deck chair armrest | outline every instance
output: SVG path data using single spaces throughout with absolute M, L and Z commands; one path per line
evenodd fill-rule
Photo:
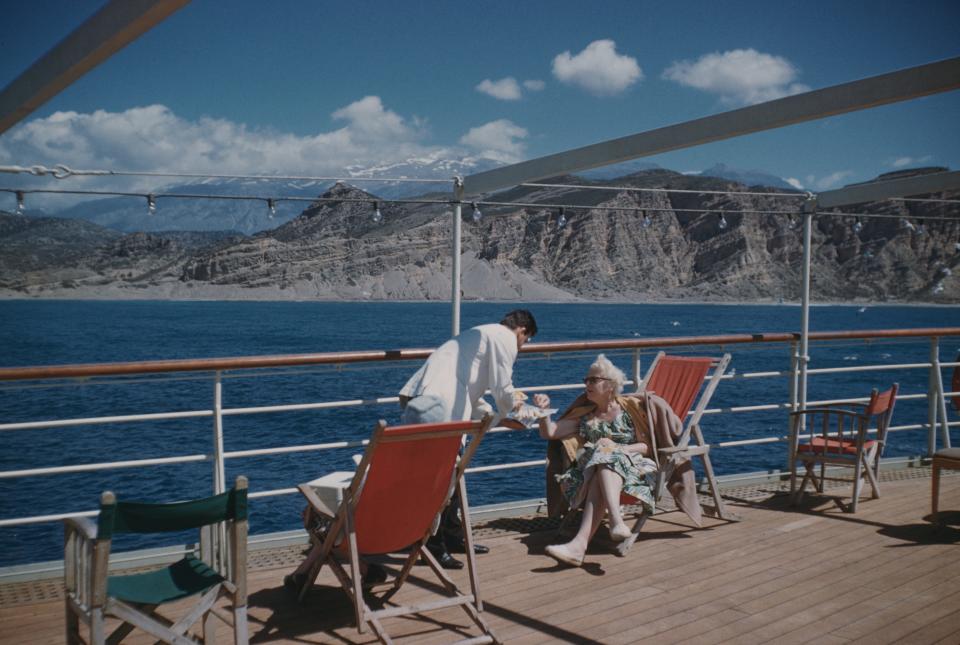
M 320 498 L 309 484 L 299 484 L 298 488 L 314 511 L 328 518 L 333 519 L 336 515 L 336 509 L 330 509 L 324 501 Z
M 64 519 L 64 523 L 87 540 L 92 541 L 97 540 L 97 525 L 90 519 L 86 517 L 73 517 Z

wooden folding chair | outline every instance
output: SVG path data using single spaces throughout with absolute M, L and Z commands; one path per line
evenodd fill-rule
M 247 479 L 238 476 L 234 489 L 206 499 L 166 504 L 152 504 L 117 500 L 112 492 L 103 492 L 97 524 L 84 517 L 65 520 L 66 643 L 82 643 L 79 626 L 81 620 L 88 626 L 90 644 L 118 643 L 136 627 L 164 642 L 180 645 L 197 642 L 187 631 L 202 618 L 203 642 L 215 643 L 213 616 L 233 626 L 235 644 L 248 643 L 246 571 L 247 511 Z M 226 566 L 220 566 L 209 557 L 205 561 L 190 553 L 168 567 L 127 575 L 108 575 L 108 564 L 113 536 L 124 533 L 170 532 L 202 527 L 219 531 L 220 523 L 226 523 L 230 551 Z M 199 594 L 196 605 L 175 622 L 157 613 L 158 606 Z M 105 631 L 105 619 L 110 615 L 123 621 L 108 637 Z M 214 605 L 221 596 L 229 598 L 232 611 L 225 612 Z
M 826 471 L 827 465 L 850 467 L 854 469 L 852 502 L 846 507 L 835 497 L 836 502 L 845 512 L 856 512 L 864 476 L 870 484 L 873 498 L 879 498 L 879 466 L 896 400 L 899 385 L 895 383 L 883 394 L 874 389 L 867 405 L 850 403 L 827 405 L 792 412 L 790 456 L 791 484 L 791 503 L 797 504 L 808 482 L 812 482 L 818 492 L 823 493 L 825 480 L 850 481 L 846 478 L 828 477 Z M 797 466 L 802 463 L 806 470 L 799 489 L 796 485 Z M 800 433 L 804 419 L 810 434 L 810 441 L 800 442 Z M 867 439 L 868 427 L 875 422 L 877 430 L 876 439 Z M 817 465 L 821 466 L 819 476 L 813 471 Z
M 381 621 L 385 618 L 415 614 L 460 605 L 483 635 L 461 641 L 472 643 L 494 643 L 498 641 L 481 615 L 482 605 L 463 473 L 493 419 L 489 415 L 481 421 L 461 421 L 388 427 L 384 420 L 379 422 L 338 509 L 329 508 L 308 484 L 298 486 L 313 511 L 323 520 L 311 534 L 312 548 L 291 578 L 299 585 L 299 598 L 303 599 L 326 563 L 354 604 L 357 627 L 362 634 L 368 625 L 383 643 L 391 642 Z M 390 606 L 374 611 L 367 605 L 361 580 L 361 557 L 408 551 L 400 571 L 395 579 L 374 587 L 390 587 L 380 599 L 384 604 L 401 588 L 419 558 L 423 558 L 443 585 L 446 595 L 443 599 L 411 606 Z M 448 502 L 452 488 L 460 498 L 471 594 L 462 594 L 425 546 L 435 520 Z M 466 435 L 472 437 L 458 461 L 462 438 Z M 349 571 L 339 562 L 337 556 L 347 560 Z
M 655 394 L 664 399 L 683 424 L 683 431 L 673 446 L 657 446 L 652 419 L 649 423 L 654 459 L 658 465 L 654 498 L 658 503 L 662 498 L 667 485 L 679 464 L 698 456 L 703 462 L 705 476 L 713 498 L 717 517 L 727 520 L 739 519 L 728 512 L 721 497 L 709 456 L 710 445 L 705 442 L 700 426 L 700 420 L 731 359 L 729 352 L 719 358 L 670 356 L 661 351 L 656 356 L 638 389 L 638 394 Z M 617 545 L 617 552 L 625 556 L 637 538 L 648 517 L 647 512 L 641 512 L 632 530 L 632 535 Z M 634 504 L 638 501 L 631 496 L 622 493 L 621 504 Z

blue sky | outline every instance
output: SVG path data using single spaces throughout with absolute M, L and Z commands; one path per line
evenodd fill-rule
M 0 136 L 0 164 L 65 164 L 80 168 L 310 175 L 334 173 L 347 165 L 389 164 L 407 158 L 485 156 L 512 162 L 688 120 L 768 99 L 960 55 L 960 2 L 595 2 L 364 2 L 195 0 L 58 95 L 16 128 Z M 954 92 L 662 155 L 648 160 L 682 172 L 701 171 L 717 162 L 769 172 L 810 190 L 825 190 L 904 167 L 934 164 L 960 168 L 960 92 Z M 34 0 L 4 3 L 5 28 L 0 33 L 0 85 L 5 85 L 101 6 L 101 2 Z

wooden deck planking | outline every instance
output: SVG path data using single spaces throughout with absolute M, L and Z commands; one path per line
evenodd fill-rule
M 929 478 L 882 482 L 882 499 L 862 501 L 856 515 L 843 514 L 828 500 L 809 495 L 799 509 L 788 509 L 782 497 L 749 501 L 728 498 L 728 503 L 745 519 L 737 524 L 705 519 L 706 530 L 694 530 L 682 513 L 665 514 L 648 521 L 645 534 L 626 558 L 619 558 L 595 544 L 581 569 L 562 567 L 543 554 L 544 546 L 556 540 L 552 531 L 503 533 L 478 539 L 494 549 L 478 559 L 487 620 L 501 640 L 512 643 L 582 642 L 629 643 L 653 638 L 657 643 L 783 643 L 814 642 L 818 643 L 960 643 L 960 537 L 955 512 L 950 515 L 952 525 L 935 534 L 924 518 L 929 511 Z M 359 634 L 353 625 L 352 606 L 326 570 L 302 606 L 291 600 L 282 589 L 282 578 L 292 567 L 275 567 L 250 570 L 250 631 L 253 642 L 340 643 L 376 643 L 371 633 Z M 0 643 L 60 643 L 63 639 L 63 601 L 46 601 L 0 608 Z M 453 608 L 427 614 L 424 619 L 402 618 L 386 620 L 387 631 L 401 640 L 426 644 L 443 643 L 479 633 L 461 609 Z M 406 604 L 428 599 L 439 586 L 429 569 L 418 565 L 413 579 L 395 599 Z M 944 510 L 960 508 L 960 476 L 944 476 L 940 498 Z M 136 632 L 125 643 L 149 643 L 153 640 Z M 452 575 L 462 589 L 468 588 L 465 571 Z M 219 630 L 217 642 L 231 642 L 229 629 Z

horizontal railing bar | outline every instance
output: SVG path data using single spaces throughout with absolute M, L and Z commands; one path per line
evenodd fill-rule
M 850 372 L 875 371 L 880 371 L 902 369 L 927 369 L 932 367 L 932 363 L 925 363 L 895 364 L 870 365 L 826 368 L 815 368 L 806 370 L 808 374 L 824 374 Z
M 212 458 L 208 455 L 201 454 L 195 455 L 137 460 L 94 463 L 8 471 L 0 471 L 0 479 L 19 477 L 70 473 L 112 469 L 131 468 L 144 466 L 207 461 Z
M 134 421 L 166 420 L 173 419 L 196 418 L 209 417 L 214 414 L 211 410 L 173 412 L 163 413 L 148 413 L 133 415 L 123 415 L 103 417 L 95 417 L 59 420 L 0 424 L 0 431 L 26 429 L 38 429 L 86 425 L 120 423 Z
M 432 349 L 385 350 L 285 355 L 169 360 L 94 364 L 0 368 L 0 381 L 32 380 L 130 374 L 194 371 L 219 371 L 287 366 L 410 360 L 424 359 L 432 353 Z M 686 346 L 709 346 L 760 343 L 779 343 L 795 341 L 801 337 L 799 333 L 767 333 L 682 337 L 541 343 L 529 343 L 520 350 L 525 354 L 551 353 L 611 349 L 632 349 Z M 960 327 L 946 327 L 898 330 L 840 331 L 810 333 L 809 337 L 811 341 L 889 338 L 906 338 L 960 336 Z
M 499 470 L 505 470 L 542 465 L 546 465 L 546 460 L 541 459 L 522 462 L 516 462 L 505 464 L 500 464 L 489 466 L 470 467 L 465 470 L 466 474 L 471 474 L 487 472 Z

